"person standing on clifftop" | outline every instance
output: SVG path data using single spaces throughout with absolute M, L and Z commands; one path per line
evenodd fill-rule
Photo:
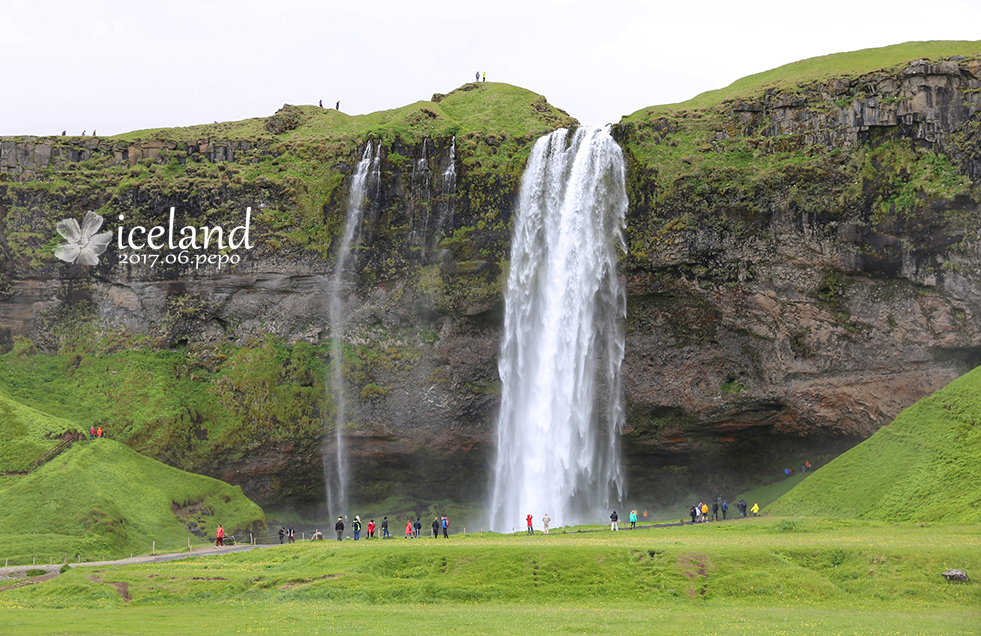
M 339 101 L 336 102 L 335 111 L 336 109 L 339 113 Z
M 322 108 L 323 108 L 323 105 L 322 98 L 319 102 L 319 107 Z
M 475 81 L 478 82 L 480 81 L 480 73 L 479 70 L 476 74 L 476 78 Z
M 483 72 L 483 82 L 486 82 L 486 72 Z

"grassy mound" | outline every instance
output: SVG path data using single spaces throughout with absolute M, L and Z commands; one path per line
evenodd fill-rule
M 981 423 L 981 367 L 956 380 L 933 395 L 923 399 L 901 413 L 893 423 L 875 433 L 872 437 L 817 471 L 771 506 L 769 511 L 775 514 L 909 521 L 981 522 Z
M 143 456 L 120 443 L 109 439 L 78 441 L 72 448 L 27 476 L 6 477 L 0 483 L 0 498 L 4 503 L 0 512 L 0 555 L 14 563 L 29 563 L 32 557 L 38 557 L 39 562 L 79 555 L 85 558 L 148 552 L 154 540 L 158 550 L 177 550 L 186 547 L 191 528 L 209 540 L 219 522 L 231 533 L 265 526 L 263 511 L 242 494 L 241 489 L 211 478 L 183 472 Z

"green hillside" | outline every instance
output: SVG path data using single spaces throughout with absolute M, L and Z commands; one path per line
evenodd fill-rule
M 977 368 L 931 396 L 923 399 L 901 413 L 892 424 L 880 430 L 867 440 L 817 471 L 771 506 L 767 511 L 776 514 L 924 522 L 981 522 L 981 434 L 981 368 Z
M 26 476 L 7 476 L 0 481 L 0 556 L 14 563 L 30 563 L 33 556 L 46 563 L 52 558 L 81 555 L 83 559 L 149 552 L 154 540 L 158 551 L 186 548 L 188 536 L 192 536 L 192 545 L 201 541 L 189 534 L 189 528 L 195 529 L 199 535 L 210 539 L 219 522 L 231 533 L 265 528 L 263 511 L 243 495 L 241 489 L 211 478 L 184 472 L 143 456 L 115 440 L 97 439 L 78 442 L 68 451 Z
M 28 472 L 33 461 L 58 444 L 61 436 L 67 433 L 83 432 L 83 428 L 74 422 L 53 416 L 22 404 L 12 399 L 0 392 L 0 456 L 0 472 Z

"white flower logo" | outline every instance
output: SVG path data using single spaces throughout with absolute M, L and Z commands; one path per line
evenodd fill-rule
M 68 263 L 73 263 L 77 260 L 81 264 L 93 266 L 98 263 L 98 256 L 105 251 L 112 238 L 112 232 L 96 233 L 103 225 L 103 217 L 89 210 L 84 217 L 81 228 L 75 219 L 65 219 L 57 224 L 56 229 L 68 242 L 57 247 L 54 252 L 56 257 Z

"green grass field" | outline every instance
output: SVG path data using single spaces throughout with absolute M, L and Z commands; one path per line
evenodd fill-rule
M 981 565 L 981 534 L 973 526 L 893 524 L 788 518 L 762 518 L 696 526 L 634 531 L 502 536 L 489 533 L 444 539 L 306 542 L 217 557 L 201 557 L 163 564 L 76 568 L 52 580 L 0 592 L 5 634 L 181 634 L 191 632 L 314 634 L 343 632 L 390 633 L 438 630 L 460 633 L 507 633 L 529 629 L 588 634 L 600 633 L 895 634 L 976 634 L 981 626 L 981 585 L 946 582 L 939 574 L 951 566 L 975 573 Z

